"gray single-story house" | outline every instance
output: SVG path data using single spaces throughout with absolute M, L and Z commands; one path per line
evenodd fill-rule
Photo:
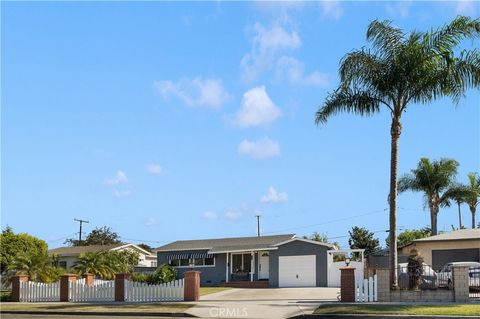
M 296 237 L 292 234 L 265 236 L 175 241 L 156 249 L 158 265 L 167 263 L 177 268 L 179 277 L 187 270 L 197 270 L 201 272 L 201 285 L 205 286 L 224 285 L 237 282 L 261 282 L 268 287 L 304 287 L 327 286 L 328 267 L 327 260 L 327 251 L 334 248 L 332 245 Z

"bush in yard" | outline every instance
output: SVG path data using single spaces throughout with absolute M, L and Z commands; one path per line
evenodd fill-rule
M 141 282 L 151 284 L 158 284 L 170 282 L 176 280 L 177 276 L 177 272 L 175 268 L 167 264 L 162 264 L 156 269 L 154 273 L 147 274 L 139 273 L 132 273 L 132 280 L 137 282 Z

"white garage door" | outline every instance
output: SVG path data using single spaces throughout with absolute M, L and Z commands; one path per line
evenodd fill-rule
M 312 287 L 316 286 L 316 255 L 304 255 L 300 256 L 279 256 L 279 287 Z

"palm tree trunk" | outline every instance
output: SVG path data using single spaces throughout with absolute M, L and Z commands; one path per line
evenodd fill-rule
M 431 228 L 431 236 L 437 235 L 437 216 L 439 211 L 439 207 L 435 204 L 431 204 L 430 207 Z
M 394 115 L 392 119 L 391 132 L 391 155 L 390 178 L 390 183 L 389 206 L 390 210 L 389 215 L 389 224 L 390 228 L 389 232 L 390 244 L 389 246 L 390 250 L 390 285 L 395 288 L 398 286 L 397 273 L 397 236 L 396 231 L 397 225 L 397 187 L 398 165 L 398 141 L 400 136 L 401 130 L 400 115 Z
M 472 215 L 472 229 L 475 229 L 476 227 L 476 207 L 474 206 L 470 206 L 470 210 Z
M 459 224 L 459 229 L 462 229 L 462 222 L 461 207 L 461 203 L 459 202 L 457 202 L 458 208 Z

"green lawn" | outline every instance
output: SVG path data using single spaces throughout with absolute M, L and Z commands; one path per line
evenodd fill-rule
M 448 315 L 471 316 L 480 316 L 480 305 L 457 305 L 453 304 L 433 305 L 396 305 L 374 304 L 361 304 L 357 305 L 351 304 L 347 305 L 337 304 L 331 304 L 327 305 L 323 305 L 315 310 L 314 314 L 389 314 L 412 315 Z
M 1 311 L 10 311 L 14 310 L 21 311 L 49 311 L 96 312 L 96 311 L 103 312 L 173 312 L 175 313 L 184 311 L 194 305 L 191 304 L 177 303 L 128 303 L 94 304 L 63 303 L 1 303 Z
M 200 290 L 200 296 L 206 295 L 219 292 L 229 290 L 233 288 L 227 287 L 201 287 Z

